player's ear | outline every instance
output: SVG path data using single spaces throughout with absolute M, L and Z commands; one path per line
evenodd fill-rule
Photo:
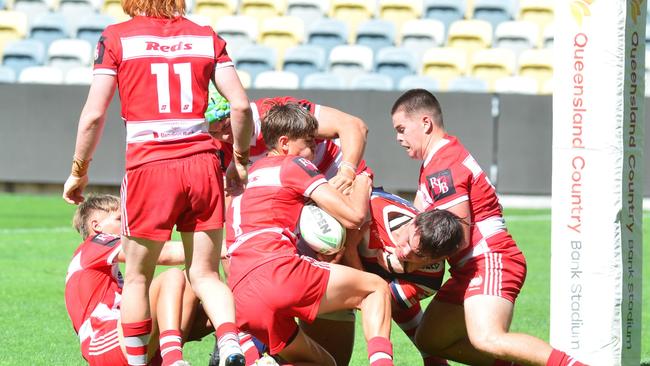
M 101 233 L 103 228 L 100 222 L 100 221 L 95 218 L 94 218 L 90 220 L 89 225 L 90 229 L 95 233 Z
M 425 133 L 430 134 L 428 133 L 432 132 L 434 126 L 434 122 L 431 116 L 424 114 L 421 119 L 422 127 Z
M 284 135 L 281 135 L 278 139 L 278 143 L 277 145 L 278 149 L 287 154 L 289 149 L 288 143 L 289 141 L 289 137 Z

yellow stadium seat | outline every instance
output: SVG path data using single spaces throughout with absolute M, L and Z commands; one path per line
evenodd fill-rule
M 348 25 L 348 42 L 353 45 L 356 38 L 356 31 L 359 24 L 370 19 L 374 16 L 376 1 L 374 0 L 331 0 L 330 17 L 336 19 L 343 21 Z
M 519 7 L 519 20 L 531 21 L 537 23 L 540 27 L 540 29 L 544 29 L 548 25 L 552 23 L 554 19 L 554 0 L 521 0 Z
M 24 37 L 27 31 L 27 16 L 23 12 L 6 10 L 0 10 L 0 61 L 6 45 L 6 44 L 12 41 L 18 40 Z
M 551 50 L 547 49 L 532 49 L 523 51 L 519 57 L 518 62 L 519 67 L 518 74 L 521 76 L 530 77 L 536 79 L 540 87 L 544 86 L 547 81 L 552 79 L 553 75 L 553 55 Z
M 509 49 L 501 48 L 492 48 L 475 51 L 471 58 L 469 69 L 469 74 L 472 76 L 487 82 L 489 91 L 494 91 L 495 81 L 501 78 L 513 75 L 516 63 L 516 57 L 515 52 Z
M 123 10 L 120 0 L 104 0 L 102 7 L 102 13 L 111 16 L 116 19 L 116 22 L 120 22 L 128 20 L 130 18 Z
M 491 47 L 492 41 L 492 27 L 489 22 L 480 20 L 460 20 L 452 23 L 448 31 L 448 39 L 447 46 L 455 48 L 461 48 L 470 52 Z
M 305 32 L 305 28 L 303 20 L 297 17 L 286 16 L 268 18 L 263 20 L 260 29 L 258 43 L 262 45 L 276 49 L 277 53 L 277 69 L 280 70 L 284 59 L 284 53 L 287 48 L 295 46 L 303 41 Z
M 448 86 L 450 80 L 463 75 L 466 73 L 468 54 L 466 50 L 459 48 L 442 47 L 444 48 L 433 48 L 426 51 L 423 56 L 422 61 L 422 75 L 434 78 L 440 83 L 441 90 L 447 90 Z
M 214 26 L 218 20 L 224 16 L 232 15 L 236 12 L 237 6 L 237 0 L 196 0 L 194 7 L 194 14 L 196 14 L 208 17 L 210 20 L 210 25 Z
M 379 17 L 394 23 L 399 33 L 403 24 L 409 20 L 421 18 L 422 12 L 422 1 L 412 0 L 380 0 L 379 5 Z
M 265 19 L 271 17 L 283 15 L 286 11 L 287 5 L 285 0 L 241 0 L 239 15 L 247 15 L 256 18 L 260 24 Z

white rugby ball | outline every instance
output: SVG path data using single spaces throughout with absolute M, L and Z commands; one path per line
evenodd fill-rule
M 345 241 L 346 235 L 346 229 L 333 217 L 317 206 L 312 204 L 309 204 L 304 206 L 301 212 L 299 224 L 300 233 L 303 239 L 311 249 L 318 253 L 329 255 L 337 253 L 342 247 Z

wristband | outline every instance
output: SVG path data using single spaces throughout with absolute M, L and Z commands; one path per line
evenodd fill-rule
M 71 175 L 75 177 L 82 177 L 86 175 L 88 171 L 90 162 L 93 159 L 86 160 L 80 159 L 75 156 L 73 158 L 71 170 Z
M 339 165 L 339 169 L 346 168 L 350 169 L 356 176 L 357 167 L 351 163 L 345 161 L 341 161 L 341 162 Z
M 247 165 L 249 162 L 249 154 L 250 150 L 247 150 L 243 152 L 239 152 L 239 151 L 233 149 L 233 157 L 236 162 L 241 165 Z

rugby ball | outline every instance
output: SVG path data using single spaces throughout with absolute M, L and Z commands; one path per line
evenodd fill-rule
M 317 206 L 312 204 L 309 204 L 304 206 L 301 212 L 299 224 L 300 233 L 302 238 L 313 251 L 326 255 L 336 254 L 344 246 L 346 235 L 346 229 L 333 217 Z

